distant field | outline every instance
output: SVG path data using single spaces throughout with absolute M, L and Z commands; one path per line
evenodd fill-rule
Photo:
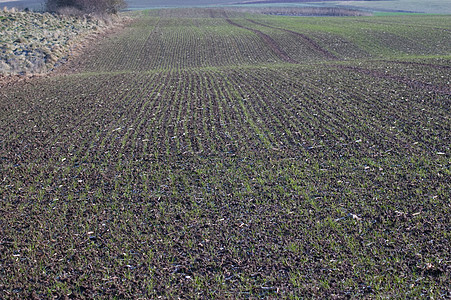
M 67 66 L 67 73 L 1 87 L 0 93 L 0 299 L 56 298 L 201 299 L 408 298 L 450 299 L 450 231 L 451 167 L 450 163 L 451 97 L 451 16 L 352 17 L 348 18 L 309 18 L 251 15 L 220 9 L 176 9 L 136 12 L 136 20 L 119 34 L 100 40 Z
M 403 0 L 359 1 L 304 1 L 290 0 L 286 1 L 282 0 L 264 0 L 260 1 L 241 1 L 246 2 L 251 5 L 262 6 L 272 6 L 276 5 L 281 6 L 302 6 L 306 5 L 321 6 L 344 7 L 348 7 L 368 10 L 373 11 L 411 12 L 439 14 L 451 14 L 451 2 L 447 0 L 433 0 L 429 1 L 419 0 Z
M 44 1 L 42 0 L 20 0 L 10 1 L 0 0 L 0 6 L 1 10 L 4 7 L 10 8 L 14 7 L 16 8 L 23 9 L 27 8 L 35 10 L 42 10 L 44 6 Z
M 423 13 L 440 14 L 451 14 L 451 1 L 445 0 L 430 0 L 426 1 L 420 0 L 398 0 L 394 1 L 344 1 L 330 2 L 332 4 L 362 8 L 368 9 L 376 11 L 403 11 Z
M 152 8 L 175 7 L 212 6 L 218 5 L 222 6 L 227 5 L 241 5 L 246 3 L 245 6 L 262 7 L 272 6 L 293 7 L 318 6 L 354 8 L 372 11 L 391 12 L 411 12 L 435 14 L 451 14 L 451 2 L 447 0 L 432 0 L 428 1 L 418 0 L 404 0 L 362 1 L 301 1 L 295 1 L 291 0 L 285 1 L 269 1 L 217 0 L 128 0 L 128 9 L 133 10 L 147 9 Z M 0 0 L 0 6 L 25 8 L 40 9 L 43 7 L 44 0 L 18 0 L 14 1 L 4 0 Z

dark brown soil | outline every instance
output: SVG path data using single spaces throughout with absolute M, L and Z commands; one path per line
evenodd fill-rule
M 27 79 L 0 88 L 0 299 L 304 299 L 450 298 L 450 208 L 451 188 L 449 135 L 451 131 L 449 81 L 450 57 L 403 59 L 412 64 L 406 65 L 389 55 L 382 60 L 324 61 L 324 55 L 316 50 L 320 64 L 289 63 L 290 57 L 276 41 L 285 41 L 253 28 L 260 26 L 244 19 L 230 19 L 207 10 L 180 17 L 180 13 L 149 11 L 124 30 L 82 48 L 82 52 L 50 76 Z M 240 25 L 254 33 L 237 30 L 232 37 L 229 29 Z M 206 54 L 210 65 L 202 65 Z

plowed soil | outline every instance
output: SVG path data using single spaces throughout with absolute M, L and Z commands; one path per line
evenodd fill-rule
M 107 36 L 65 65 L 68 71 L 7 85 L 0 89 L 0 299 L 158 299 L 258 299 L 429 298 L 450 299 L 450 205 L 451 59 L 449 17 L 307 18 L 238 16 L 219 10 L 192 10 L 182 18 L 179 10 L 137 12 L 136 19 L 120 32 Z M 406 45 L 373 38 L 385 32 L 413 43 Z

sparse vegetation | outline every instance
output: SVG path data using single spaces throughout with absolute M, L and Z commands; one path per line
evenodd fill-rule
M 0 299 L 53 298 L 235 299 L 372 298 L 449 299 L 451 178 L 450 165 L 451 48 L 449 16 L 393 17 L 305 18 L 253 15 L 219 9 L 139 11 L 134 22 L 119 34 L 101 41 L 69 64 L 72 73 L 0 88 Z
M 0 12 L 0 24 L 2 31 L 0 49 L 0 74 L 6 75 L 27 74 L 35 74 L 46 73 L 65 62 L 73 47 L 82 41 L 89 35 L 102 33 L 113 25 L 122 21 L 119 17 L 112 19 L 106 19 L 89 16 L 77 16 L 58 15 L 47 13 L 42 13 L 4 10 Z
M 126 7 L 126 2 L 123 0 L 46 0 L 46 9 L 51 12 L 56 12 L 74 14 L 117 14 L 117 12 Z

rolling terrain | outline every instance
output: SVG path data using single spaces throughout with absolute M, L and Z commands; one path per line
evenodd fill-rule
M 294 8 L 313 7 L 321 7 L 354 9 L 373 12 L 400 13 L 417 13 L 440 14 L 451 14 L 451 3 L 447 0 L 380 0 L 358 1 L 332 1 L 326 0 L 322 1 L 296 0 L 258 0 L 254 1 L 240 0 L 127 0 L 128 10 L 138 10 L 169 7 L 207 7 L 227 6 L 254 7 L 258 8 L 267 7 L 290 7 Z M 45 0 L 0 0 L 0 7 L 6 7 L 10 8 L 15 7 L 21 9 L 29 8 L 29 9 L 41 11 L 45 8 Z
M 65 66 L 66 72 L 0 88 L 0 298 L 186 298 L 426 298 L 445 299 L 450 297 L 450 168 L 451 44 L 450 16 L 413 16 L 333 18 L 305 18 L 250 15 L 222 9 L 175 9 L 136 12 L 136 19 L 120 33 L 103 39 Z

